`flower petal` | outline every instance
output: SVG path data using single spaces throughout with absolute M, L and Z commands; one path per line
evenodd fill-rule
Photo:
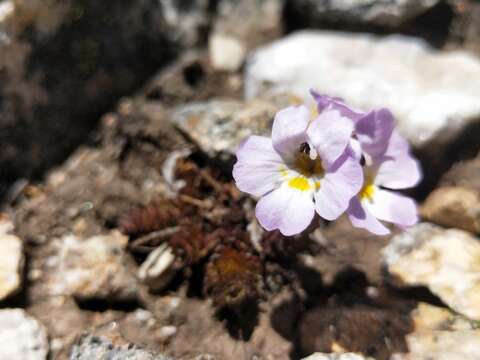
M 377 175 L 375 179 L 375 183 L 382 186 L 393 189 L 400 189 L 413 187 L 421 181 L 422 177 L 422 171 L 419 163 L 410 153 L 410 148 L 408 142 L 395 131 L 392 134 L 385 156 L 378 159 L 380 163 Z
M 314 205 L 312 197 L 312 191 L 303 191 L 295 189 L 289 186 L 287 182 L 284 182 L 281 187 L 262 197 L 258 202 L 256 208 L 256 215 L 260 223 L 266 230 L 271 231 L 277 229 L 285 236 L 290 236 L 300 233 L 308 227 L 314 216 Z
M 236 155 L 238 160 L 234 166 L 233 171 L 233 176 L 237 186 L 242 191 L 257 196 L 263 195 L 277 187 L 281 183 L 282 179 L 281 171 L 284 166 L 281 156 L 273 149 L 271 138 L 257 136 L 251 136 L 240 145 Z
M 394 119 L 392 114 L 386 107 L 381 109 L 372 111 L 366 114 L 357 121 L 355 128 L 356 135 L 362 146 L 363 151 L 364 151 L 373 158 L 383 155 L 386 151 L 389 144 L 389 140 L 392 134 L 394 127 Z
M 373 201 L 364 200 L 362 203 L 365 209 L 378 219 L 394 223 L 395 224 L 402 228 L 414 225 L 418 222 L 417 208 L 414 200 L 408 197 L 398 194 L 394 192 L 377 188 L 373 197 Z
M 276 113 L 273 124 L 272 131 L 272 140 L 274 149 L 281 155 L 287 159 L 291 159 L 293 155 L 298 149 L 301 144 L 305 142 L 305 132 L 309 122 L 311 113 L 307 106 L 302 105 L 300 106 L 296 106 L 288 107 Z
M 386 235 L 390 233 L 390 230 L 387 228 L 379 221 L 367 210 L 362 206 L 357 196 L 351 199 L 347 213 L 351 222 L 354 227 L 361 228 L 365 229 L 377 235 Z
M 363 113 L 350 107 L 344 103 L 343 104 L 343 99 L 336 97 L 331 97 L 326 95 L 322 95 L 311 88 L 310 93 L 316 102 L 317 104 L 317 109 L 320 114 L 323 111 L 328 108 L 334 109 L 340 112 L 342 116 L 345 116 L 355 121 L 361 117 L 362 117 Z
M 344 152 L 350 141 L 354 128 L 354 124 L 352 120 L 345 117 L 341 116 L 340 111 L 329 109 L 322 112 L 315 120 L 311 122 L 307 130 L 307 139 L 309 144 L 314 147 L 317 153 L 326 164 L 328 166 L 334 163 Z
M 340 216 L 348 207 L 350 201 L 360 190 L 363 184 L 363 172 L 359 163 L 351 156 L 346 152 L 328 169 L 324 177 L 320 182 L 320 187 L 314 195 L 316 208 L 317 213 L 323 218 L 330 220 L 334 220 Z

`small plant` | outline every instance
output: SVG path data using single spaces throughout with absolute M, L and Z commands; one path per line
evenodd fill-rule
M 288 107 L 278 112 L 275 117 L 271 137 L 252 136 L 245 140 L 237 152 L 237 161 L 233 170 L 233 176 L 240 190 L 260 198 L 256 207 L 256 215 L 261 225 L 268 231 L 278 229 L 282 234 L 289 236 L 300 233 L 308 227 L 316 213 L 326 220 L 334 220 L 346 212 L 354 226 L 366 229 L 378 235 L 387 235 L 390 231 L 379 220 L 390 222 L 402 228 L 413 225 L 417 222 L 417 211 L 415 202 L 411 199 L 387 189 L 402 189 L 415 186 L 421 179 L 420 166 L 410 153 L 409 145 L 394 128 L 394 120 L 390 110 L 383 108 L 364 113 L 349 107 L 339 99 L 321 95 L 312 90 L 312 94 L 317 104 L 317 112 L 313 117 L 310 110 L 306 105 Z
M 389 230 L 381 221 L 391 222 L 402 228 L 417 223 L 417 209 L 413 200 L 391 190 L 413 187 L 421 180 L 419 163 L 411 156 L 408 144 L 394 128 L 394 118 L 388 109 L 379 109 L 364 113 L 351 108 L 338 99 L 320 95 L 311 91 L 317 105 L 315 114 L 306 106 L 289 107 L 278 112 L 274 120 L 271 138 L 253 135 L 244 141 L 237 152 L 237 161 L 233 169 L 234 183 L 229 175 L 210 165 L 201 167 L 191 159 L 177 160 L 176 177 L 186 183 L 173 199 L 161 198 L 144 207 L 133 210 L 120 219 L 119 228 L 131 237 L 131 250 L 151 251 L 162 243 L 167 243 L 175 257 L 175 267 L 183 270 L 185 278 L 195 282 L 198 296 L 208 296 L 218 309 L 232 309 L 237 315 L 270 292 L 278 291 L 280 283 L 293 282 L 291 270 L 299 253 L 314 253 L 315 249 L 308 237 L 300 234 L 312 223 L 315 213 L 329 222 L 346 212 L 353 226 L 366 229 L 378 235 L 388 234 Z M 246 227 L 250 222 L 244 208 L 250 200 L 242 192 L 259 197 L 255 213 L 258 220 L 266 231 L 254 243 Z

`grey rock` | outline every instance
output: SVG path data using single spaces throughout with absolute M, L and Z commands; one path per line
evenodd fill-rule
M 275 102 L 264 98 L 254 99 L 248 102 L 225 99 L 216 99 L 205 102 L 194 102 L 175 108 L 171 117 L 174 124 L 198 145 L 201 150 L 211 157 L 227 162 L 231 160 L 236 150 L 242 141 L 250 135 L 270 135 L 273 118 L 276 112 L 283 107 L 288 106 L 289 102 L 299 101 L 298 99 L 288 95 L 276 96 Z
M 246 73 L 246 97 L 253 98 L 265 92 L 287 91 L 299 95 L 306 101 L 312 102 L 308 92 L 311 87 L 322 93 L 343 98 L 350 105 L 362 110 L 387 106 L 394 113 L 400 131 L 417 147 L 428 147 L 439 157 L 438 148 L 454 141 L 466 127 L 480 121 L 480 104 L 477 97 L 480 92 L 480 60 L 465 51 L 440 52 L 431 48 L 420 39 L 400 36 L 378 37 L 372 35 L 316 31 L 302 31 L 291 35 L 257 50 L 249 57 Z
M 122 344 L 116 345 L 111 340 L 106 337 L 89 334 L 84 334 L 72 348 L 69 357 L 70 360 L 103 360 L 107 359 L 112 360 L 173 360 L 172 358 L 159 354 L 154 353 L 131 344 Z
M 316 24 L 320 25 L 323 21 L 336 22 L 344 24 L 359 24 L 378 25 L 388 27 L 396 27 L 421 14 L 440 2 L 440 0 L 300 0 L 291 2 L 291 11 L 304 22 L 312 25 Z
M 35 319 L 26 314 L 25 310 L 19 309 L 2 309 L 0 312 L 0 359 L 31 360 L 46 360 L 49 348 L 46 331 L 40 323 Z

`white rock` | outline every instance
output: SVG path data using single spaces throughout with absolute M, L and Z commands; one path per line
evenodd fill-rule
M 480 320 L 480 241 L 469 233 L 461 230 L 445 230 L 430 223 L 421 223 L 401 234 L 394 237 L 391 242 L 384 250 L 384 260 L 390 273 L 396 276 L 404 283 L 412 286 L 425 285 L 435 294 L 454 310 L 472 319 Z
M 0 259 L 0 300 L 2 300 L 14 293 L 20 288 L 22 281 L 21 275 L 23 271 L 24 264 L 24 260 L 22 240 L 16 236 L 8 233 L 13 229 L 12 223 L 8 221 L 0 221 L 0 254 L 4 254 Z
M 27 315 L 23 309 L 5 309 L 0 311 L 0 359 L 10 360 L 46 360 L 49 348 L 46 332 L 43 326 L 35 319 Z
M 302 359 L 305 360 L 375 360 L 369 357 L 367 358 L 361 355 L 353 353 L 315 353 L 305 358 Z
M 116 230 L 107 235 L 100 235 L 85 239 L 80 239 L 73 235 L 66 235 L 59 243 L 58 254 L 47 260 L 51 274 L 48 283 L 50 295 L 71 295 L 83 299 L 97 298 L 115 300 L 129 300 L 135 298 L 137 289 L 137 283 L 134 275 L 129 272 L 127 266 L 127 256 L 124 251 L 129 239 Z
M 215 34 L 215 33 L 209 37 L 209 53 L 212 65 L 216 70 L 233 71 L 231 72 L 238 70 L 242 64 L 245 58 L 246 50 L 244 44 L 236 38 L 232 36 L 221 34 Z
M 442 53 L 431 48 L 421 39 L 398 36 L 393 36 L 382 38 L 366 34 L 355 34 L 318 31 L 304 31 L 296 33 L 257 50 L 249 57 L 246 70 L 246 98 L 252 98 L 265 91 L 290 91 L 311 102 L 308 92 L 311 87 L 325 94 L 341 97 L 352 106 L 365 110 L 377 107 L 389 107 L 395 114 L 400 130 L 415 146 L 421 146 L 432 140 L 442 144 L 452 140 L 469 122 L 480 119 L 480 102 L 477 97 L 480 92 L 480 61 L 468 53 L 461 51 Z

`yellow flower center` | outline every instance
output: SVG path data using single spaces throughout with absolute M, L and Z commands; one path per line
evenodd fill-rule
M 311 187 L 309 182 L 306 178 L 302 177 L 298 176 L 300 177 L 295 177 L 289 180 L 288 185 L 289 186 L 292 188 L 302 191 L 306 191 L 310 189 Z
M 359 195 L 361 199 L 361 200 L 368 199 L 371 203 L 373 200 L 374 194 L 376 190 L 375 187 L 375 185 L 371 182 L 367 182 L 363 187 L 360 192 Z

